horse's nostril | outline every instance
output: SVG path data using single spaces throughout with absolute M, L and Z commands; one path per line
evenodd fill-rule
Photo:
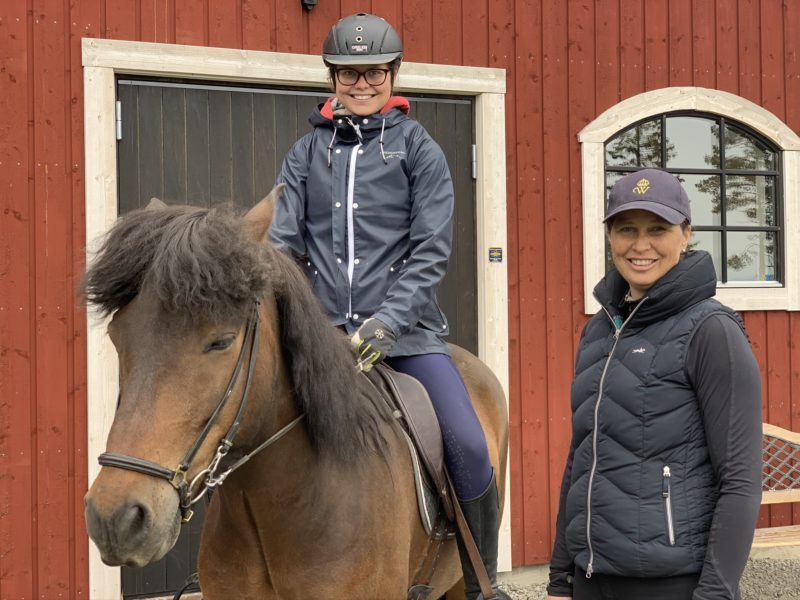
M 121 509 L 118 520 L 118 531 L 122 534 L 128 536 L 134 536 L 141 533 L 147 526 L 151 516 L 148 508 L 141 504 L 137 503 L 131 503 Z

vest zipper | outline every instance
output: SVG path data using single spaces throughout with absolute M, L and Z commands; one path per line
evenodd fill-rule
M 594 554 L 591 538 L 591 503 L 593 482 L 597 467 L 597 441 L 600 403 L 603 395 L 603 386 L 607 371 L 621 335 L 624 328 L 648 297 L 644 297 L 636 306 L 622 324 L 617 327 L 616 323 L 606 308 L 601 304 L 604 311 L 615 328 L 614 341 L 606 361 L 601 375 L 596 403 L 594 408 L 592 442 L 592 466 L 590 472 L 587 493 L 586 520 L 586 536 L 589 553 L 589 559 L 586 571 L 586 579 L 592 578 Z
M 360 143 L 355 146 L 351 152 L 347 190 L 347 201 L 346 205 L 347 223 L 347 271 L 349 287 L 348 292 L 348 319 L 353 319 L 352 298 L 352 282 L 353 278 L 355 254 L 354 245 L 354 222 L 353 209 L 355 176 L 358 151 L 361 147 Z
M 668 539 L 670 546 L 675 546 L 675 538 L 673 518 L 671 498 L 671 474 L 670 467 L 666 465 L 663 467 L 662 488 L 662 495 L 664 499 L 667 524 L 667 529 Z

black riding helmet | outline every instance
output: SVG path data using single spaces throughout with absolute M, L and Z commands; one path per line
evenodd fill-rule
M 339 20 L 331 29 L 323 45 L 323 59 L 327 65 L 365 65 L 391 63 L 402 58 L 403 49 L 400 37 L 392 26 L 382 18 L 367 13 L 359 13 Z

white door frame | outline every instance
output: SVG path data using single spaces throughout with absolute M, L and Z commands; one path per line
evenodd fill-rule
M 118 216 L 115 108 L 115 78 L 118 74 L 256 83 L 265 85 L 320 88 L 327 85 L 327 72 L 319 56 L 84 38 L 82 42 L 82 62 L 84 70 L 85 199 L 87 257 L 101 235 L 109 229 Z M 480 358 L 490 366 L 499 379 L 508 397 L 508 346 L 505 134 L 505 69 L 411 63 L 404 63 L 396 85 L 398 91 L 470 96 L 475 99 L 475 119 L 477 151 L 477 180 L 476 184 L 478 341 Z M 117 356 L 105 332 L 105 324 L 89 316 L 87 331 L 88 475 L 91 483 L 100 471 L 96 458 L 103 451 L 116 407 L 118 371 Z M 104 600 L 121 597 L 120 569 L 104 566 L 95 547 L 90 541 L 89 554 L 90 598 Z M 511 570 L 510 509 L 506 492 L 506 508 L 501 529 L 499 568 L 503 571 Z

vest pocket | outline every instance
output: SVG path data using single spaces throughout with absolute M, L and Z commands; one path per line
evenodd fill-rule
M 664 498 L 666 525 L 667 540 L 670 546 L 675 546 L 675 537 L 673 515 L 672 509 L 671 486 L 671 473 L 669 465 L 665 465 L 663 468 L 662 485 L 662 497 Z

